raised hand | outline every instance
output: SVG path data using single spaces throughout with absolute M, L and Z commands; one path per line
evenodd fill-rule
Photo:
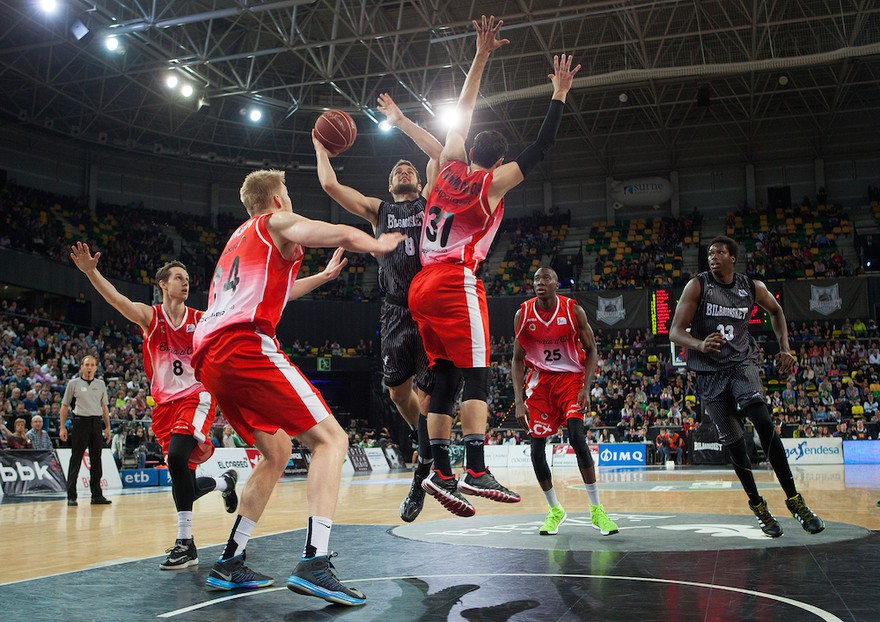
M 315 151 L 319 154 L 326 154 L 328 158 L 335 157 L 339 153 L 331 153 L 324 145 L 320 140 L 317 135 L 316 131 L 313 128 L 312 133 L 312 140 Z
M 475 19 L 473 24 L 477 32 L 477 53 L 491 54 L 495 50 L 511 42 L 507 39 L 497 39 L 497 36 L 503 24 L 503 20 L 499 20 L 496 24 L 494 16 L 490 16 L 488 20 L 484 14 L 479 24 Z
M 386 93 L 381 93 L 378 98 L 378 111 L 385 115 L 386 119 L 391 125 L 396 126 L 399 122 L 405 118 L 399 108 L 390 96 Z
M 71 246 L 71 250 L 70 257 L 81 272 L 87 273 L 95 269 L 101 256 L 101 252 L 97 252 L 92 256 L 88 245 L 79 241 L 76 245 Z
M 348 263 L 348 259 L 343 257 L 344 249 L 342 248 L 337 248 L 332 255 L 330 260 L 321 274 L 328 282 L 336 279 L 340 274 L 342 270 Z
M 579 63 L 574 69 L 570 68 L 573 61 L 573 56 L 563 54 L 562 56 L 554 55 L 554 72 L 548 75 L 554 87 L 554 94 L 565 94 L 570 90 L 574 76 L 582 68 Z

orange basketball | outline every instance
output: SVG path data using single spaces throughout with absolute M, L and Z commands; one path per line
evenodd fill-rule
M 354 121 L 350 115 L 343 111 L 334 109 L 325 112 L 318 118 L 315 124 L 315 131 L 320 142 L 332 153 L 341 153 L 347 150 L 354 144 L 357 134 L 357 129 Z

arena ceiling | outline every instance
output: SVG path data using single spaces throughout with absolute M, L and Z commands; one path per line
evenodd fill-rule
M 309 132 L 318 114 L 329 107 L 348 110 L 357 120 L 360 140 L 341 162 L 368 165 L 400 150 L 403 138 L 377 129 L 376 95 L 389 91 L 406 113 L 442 137 L 438 114 L 457 97 L 474 50 L 471 20 L 484 13 L 503 17 L 510 44 L 498 51 L 485 72 L 474 128 L 502 128 L 513 144 L 525 144 L 537 133 L 551 92 L 546 76 L 554 53 L 572 53 L 584 66 L 571 93 L 553 161 L 559 175 L 576 175 L 584 166 L 610 174 L 642 161 L 670 167 L 721 153 L 751 160 L 789 141 L 822 156 L 844 140 L 847 150 L 876 150 L 880 109 L 880 2 L 873 0 L 619 0 L 580 2 L 565 0 L 449 1 L 352 0 L 204 1 L 59 0 L 54 14 L 41 12 L 39 0 L 0 0 L 0 110 L 7 124 L 33 126 L 134 152 L 219 163 L 309 168 L 315 162 Z M 255 124 L 247 115 L 254 106 L 262 109 L 263 118 Z M 112 53 L 104 45 L 111 34 L 120 44 Z M 165 86 L 169 73 L 179 78 L 177 90 Z M 179 93 L 184 82 L 195 90 L 188 98 Z

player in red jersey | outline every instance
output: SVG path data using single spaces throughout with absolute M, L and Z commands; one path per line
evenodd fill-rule
M 189 290 L 189 278 L 185 265 L 178 261 L 168 262 L 158 270 L 156 277 L 161 303 L 152 306 L 132 301 L 118 291 L 96 268 L 102 253 L 92 254 L 88 245 L 81 242 L 71 248 L 71 258 L 105 300 L 130 321 L 140 326 L 144 334 L 143 351 L 144 368 L 150 383 L 150 394 L 156 402 L 151 426 L 166 457 L 178 519 L 177 538 L 160 568 L 164 570 L 180 570 L 198 564 L 198 555 L 192 534 L 192 511 L 195 500 L 214 490 L 221 492 L 227 512 L 235 512 L 239 503 L 235 487 L 238 475 L 234 469 L 228 470 L 219 478 L 195 477 L 196 466 L 209 458 L 215 449 L 210 439 L 217 404 L 201 383 L 196 380 L 191 362 L 195 329 L 204 312 L 185 305 Z M 343 264 L 337 252 L 323 273 L 301 280 L 299 295 L 337 277 Z
M 477 50 L 457 105 L 461 121 L 449 130 L 441 157 L 439 177 L 429 197 L 424 218 L 420 248 L 423 269 L 414 279 L 409 291 L 409 307 L 417 324 L 436 378 L 428 420 L 435 472 L 423 481 L 422 487 L 453 514 L 472 517 L 476 510 L 461 493 L 480 496 L 503 502 L 519 502 L 520 496 L 498 483 L 485 465 L 483 446 L 486 432 L 489 353 L 488 312 L 483 284 L 474 274 L 488 252 L 503 216 L 503 198 L 542 158 L 553 143 L 560 123 L 564 102 L 579 65 L 571 70 L 571 56 L 554 57 L 554 73 L 550 75 L 554 88 L 550 109 L 535 142 L 524 150 L 515 161 L 503 165 L 508 142 L 497 132 L 487 130 L 477 135 L 469 154 L 464 148 L 482 75 L 490 54 L 509 41 L 495 38 L 503 23 L 482 17 L 482 23 L 473 22 L 477 32 Z M 449 459 L 449 442 L 456 394 L 462 379 L 461 417 L 466 453 L 466 470 L 460 482 L 453 474 Z
M 185 305 L 189 290 L 189 277 L 184 265 L 177 261 L 168 262 L 157 271 L 156 279 L 162 304 L 151 306 L 131 300 L 119 292 L 96 268 L 102 253 L 91 254 L 88 244 L 80 242 L 71 247 L 71 258 L 105 300 L 126 318 L 140 327 L 144 333 L 143 352 L 145 370 L 150 382 L 150 392 L 156 403 L 153 413 L 152 428 L 165 454 L 178 518 L 178 532 L 175 544 L 167 550 L 168 556 L 159 568 L 166 570 L 177 570 L 199 564 L 192 533 L 192 507 L 196 499 L 214 490 L 222 492 L 227 511 L 235 512 L 238 502 L 235 486 L 238 472 L 231 470 L 226 472 L 219 478 L 195 477 L 195 466 L 210 457 L 214 448 L 210 440 L 210 431 L 215 418 L 215 404 L 207 390 L 195 379 L 191 363 L 194 329 L 202 313 Z
M 514 319 L 515 344 L 511 370 L 515 393 L 516 420 L 531 435 L 531 459 L 536 476 L 549 505 L 548 515 L 540 530 L 540 535 L 554 535 L 567 516 L 554 491 L 551 472 L 546 459 L 546 438 L 556 433 L 563 424 L 568 428 L 570 445 L 574 448 L 578 464 L 589 498 L 592 524 L 604 535 L 618 534 L 618 526 L 609 519 L 600 503 L 595 465 L 586 441 L 584 418 L 590 407 L 590 387 L 598 361 L 598 356 L 593 332 L 583 309 L 575 300 L 557 295 L 558 279 L 554 269 L 543 267 L 536 270 L 533 280 L 536 297 L 523 302 Z M 526 386 L 527 401 L 523 401 L 524 370 L 527 364 L 529 371 Z
M 205 583 L 213 589 L 260 588 L 274 584 L 273 578 L 255 572 L 245 565 L 245 547 L 290 456 L 292 435 L 312 450 L 307 485 L 309 512 L 308 531 L 304 553 L 286 585 L 293 591 L 349 606 L 364 605 L 366 598 L 359 590 L 346 587 L 334 576 L 329 559 L 328 542 L 337 500 L 342 462 L 348 448 L 348 438 L 318 392 L 284 354 L 274 336 L 285 304 L 297 295 L 296 276 L 304 256 L 304 247 L 339 246 L 350 251 L 380 255 L 393 251 L 406 236 L 390 232 L 376 238 L 352 227 L 311 220 L 294 213 L 282 171 L 262 170 L 247 175 L 239 193 L 250 217 L 231 235 L 216 266 L 209 296 L 209 307 L 196 330 L 193 363 L 197 377 L 218 400 L 221 410 L 244 441 L 255 444 L 262 456 L 242 492 L 238 515 L 225 548 Z

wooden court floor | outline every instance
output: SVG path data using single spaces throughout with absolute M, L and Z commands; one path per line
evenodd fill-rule
M 169 488 L 159 492 L 143 492 L 112 496 L 112 506 L 92 506 L 83 498 L 78 507 L 67 507 L 64 500 L 0 503 L 0 522 L 9 541 L 23 544 L 15 549 L 15 564 L 0 564 L 0 583 L 95 567 L 99 565 L 161 555 L 173 542 L 176 532 L 176 516 Z M 599 471 L 601 499 L 608 512 L 678 512 L 741 515 L 751 515 L 733 471 L 680 467 L 672 472 L 664 469 Z M 794 470 L 797 483 L 809 506 L 826 520 L 852 524 L 880 531 L 880 468 L 860 478 L 857 486 L 848 486 L 843 465 L 802 467 Z M 398 509 L 412 475 L 408 472 L 343 478 L 335 524 L 400 525 Z M 256 536 L 305 528 L 308 516 L 304 480 L 279 482 L 255 532 Z M 530 469 L 493 469 L 499 481 L 523 495 L 520 504 L 498 504 L 483 500 L 476 501 L 478 515 L 545 514 L 547 505 Z M 194 509 L 194 534 L 199 548 L 225 543 L 231 524 L 231 516 L 225 513 L 220 495 L 210 494 L 196 502 Z M 554 469 L 554 481 L 561 504 L 570 512 L 587 510 L 586 492 L 576 487 L 581 483 L 576 468 Z M 770 470 L 756 467 L 755 475 L 772 512 L 778 517 L 786 516 L 783 494 Z M 451 519 L 451 515 L 429 497 L 417 522 Z M 699 489 L 676 490 L 675 483 L 709 483 Z M 728 488 L 716 489 L 715 482 L 728 482 Z

